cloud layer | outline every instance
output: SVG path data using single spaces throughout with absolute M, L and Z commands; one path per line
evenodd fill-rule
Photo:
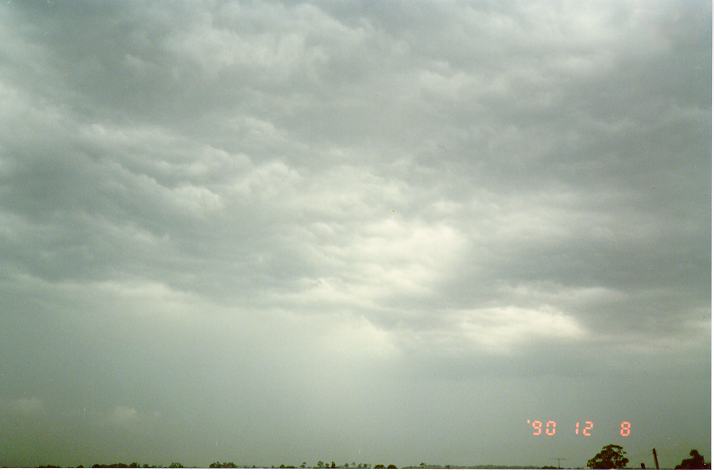
M 207 463 L 228 439 L 245 448 L 246 463 L 298 463 L 308 457 L 390 458 L 413 464 L 423 451 L 445 463 L 508 463 L 508 456 L 460 425 L 475 413 L 458 387 L 512 387 L 513 394 L 533 392 L 532 375 L 600 382 L 605 393 L 628 378 L 634 384 L 624 400 L 637 401 L 650 373 L 689 378 L 652 400 L 649 421 L 687 386 L 695 391 L 694 405 L 707 416 L 677 428 L 702 450 L 709 445 L 711 85 L 710 4 L 663 2 L 387 2 L 177 2 L 173 4 L 12 2 L 0 8 L 0 286 L 5 309 L 0 335 L 3 413 L 67 418 L 89 405 L 91 418 L 160 436 L 154 452 Z M 2 454 L 10 464 L 54 463 L 49 456 L 74 462 L 99 455 L 118 457 L 109 448 L 117 434 L 86 450 L 61 448 L 49 440 Z M 421 403 L 440 400 L 454 403 L 454 414 L 443 415 L 444 444 L 428 439 L 412 412 Z M 385 426 L 365 420 L 365 413 L 390 414 L 397 402 L 401 438 L 392 445 L 378 442 Z M 493 394 L 483 396 L 494 415 L 530 404 L 516 396 L 508 404 Z M 354 439 L 329 424 L 336 416 L 354 428 Z M 523 463 L 546 464 L 536 449 L 524 449 Z M 455 442 L 465 437 L 487 448 L 475 453 Z M 294 427 L 308 427 L 305 446 L 293 441 Z M 208 429 L 192 438 L 185 429 L 201 419 Z M 577 413 L 575 393 L 560 407 Z M 377 385 L 379 397 L 364 392 L 360 383 Z M 283 434 L 275 444 L 264 439 L 272 429 Z M 75 440 L 88 440 L 83 428 L 74 430 Z M 236 419 L 247 432 L 234 433 Z

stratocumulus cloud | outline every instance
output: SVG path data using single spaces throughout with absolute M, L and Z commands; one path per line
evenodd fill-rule
M 0 291 L 4 303 L 0 323 L 0 415 L 14 424 L 0 424 L 0 434 L 18 442 L 0 454 L 11 465 L 99 463 L 125 458 L 202 464 L 231 458 L 268 465 L 325 459 L 398 462 L 550 464 L 549 456 L 525 440 L 514 455 L 501 442 L 526 433 L 522 421 L 533 412 L 638 417 L 645 433 L 632 442 L 633 461 L 671 435 L 682 446 L 662 455 L 674 465 L 693 447 L 709 449 L 711 37 L 708 2 L 648 2 L 174 2 L 6 2 L 0 9 Z M 566 449 L 584 460 L 595 453 L 592 446 Z M 50 424 L 65 426 L 65 439 L 41 431 Z

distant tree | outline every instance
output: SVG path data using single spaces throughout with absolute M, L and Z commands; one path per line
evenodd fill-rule
M 374 469 L 385 469 L 385 466 L 382 464 L 376 464 L 374 467 Z
M 625 468 L 629 460 L 626 456 L 626 453 L 622 447 L 614 444 L 610 444 L 603 447 L 600 452 L 587 462 L 587 467 L 593 469 L 620 469 Z
M 306 468 L 306 463 L 304 460 L 300 466 L 300 468 Z
M 389 464 L 387 467 L 387 469 L 397 469 L 396 465 L 392 464 Z
M 703 456 L 699 454 L 698 450 L 692 449 L 689 454 L 690 458 L 681 460 L 683 461 L 678 465 L 674 468 L 678 470 L 699 469 L 704 469 L 708 470 L 712 468 L 710 463 L 706 463 Z
M 222 462 L 219 461 L 209 464 L 209 468 L 237 468 L 236 464 L 232 462 Z
M 171 462 L 168 467 L 169 468 L 184 468 L 184 467 L 181 463 L 175 462 Z
M 336 465 L 334 461 L 331 461 L 330 468 L 334 468 L 332 469 L 336 468 Z
M 319 460 L 317 463 L 317 468 L 323 468 L 325 464 L 324 463 L 322 460 Z

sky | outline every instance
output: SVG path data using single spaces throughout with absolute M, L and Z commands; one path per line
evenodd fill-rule
M 319 460 L 341 463 L 556 465 L 581 467 L 607 443 L 623 445 L 634 467 L 653 464 L 650 450 L 656 447 L 662 466 L 674 467 L 694 448 L 711 458 L 711 2 L 683 1 L 272 1 L 73 2 L 4 0 L 0 12 L 0 466 L 69 465 L 122 462 L 206 466 L 217 459 L 244 465 L 314 464 Z M 534 420 L 557 422 L 555 436 L 532 436 Z M 594 424 L 590 438 L 574 432 L 589 420 Z M 630 437 L 619 436 L 621 421 L 631 422 Z

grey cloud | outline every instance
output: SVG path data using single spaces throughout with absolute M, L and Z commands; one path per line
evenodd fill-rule
M 43 411 L 6 460 L 21 465 L 104 457 L 182 457 L 200 463 L 238 451 L 247 463 L 293 463 L 333 456 L 419 463 L 420 453 L 448 463 L 470 463 L 464 440 L 477 440 L 473 463 L 507 461 L 507 454 L 463 421 L 496 424 L 496 414 L 559 410 L 556 403 L 531 399 L 533 393 L 558 401 L 534 375 L 574 388 L 561 407 L 562 414 L 576 414 L 579 396 L 605 419 L 608 405 L 588 395 L 600 380 L 606 401 L 625 378 L 628 407 L 653 387 L 645 375 L 656 374 L 666 387 L 638 417 L 649 420 L 669 409 L 681 441 L 708 448 L 708 422 L 689 420 L 685 403 L 673 410 L 669 401 L 680 399 L 708 413 L 710 300 L 711 10 L 706 2 L 651 2 L 389 2 L 177 2 L 170 4 L 75 2 L 11 2 L 0 8 L 0 293 L 6 304 L 0 324 L 0 401 L 43 401 Z M 33 447 L 31 434 L 58 419 L 84 450 L 45 436 Z M 141 428 L 113 434 L 84 420 L 83 407 L 98 419 Z M 539 452 L 523 440 L 524 463 L 545 464 Z M 493 432 L 497 442 L 522 429 L 520 420 Z M 429 424 L 451 433 L 442 444 L 426 435 Z M 447 407 L 418 420 L 422 405 L 440 402 Z M 632 443 L 639 449 L 660 441 L 653 431 Z M 484 395 L 482 409 L 470 405 L 468 391 Z M 113 456 L 112 444 L 129 448 Z M 510 396 L 499 402 L 499 387 Z

